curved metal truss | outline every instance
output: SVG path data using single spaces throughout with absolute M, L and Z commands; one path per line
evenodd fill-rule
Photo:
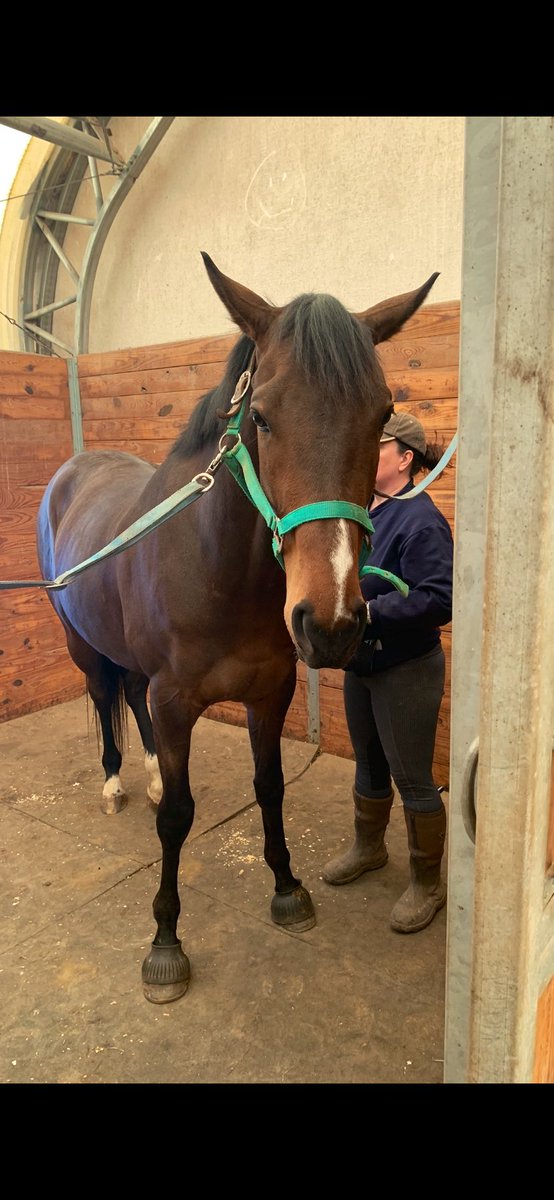
M 50 355 L 55 347 L 72 358 L 88 350 L 90 311 L 94 281 L 102 249 L 112 223 L 124 200 L 172 123 L 175 117 L 155 117 L 128 161 L 124 163 L 113 153 L 110 140 L 109 117 L 73 117 L 69 126 L 44 117 L 1 117 L 0 122 L 53 143 L 59 147 L 45 165 L 29 200 L 28 234 L 21 272 L 19 323 L 25 332 L 23 349 Z M 53 334 L 53 320 L 56 310 L 75 304 L 74 338 L 71 346 Z M 79 262 L 70 261 L 64 250 L 64 242 L 70 224 L 88 227 L 89 234 Z M 88 169 L 96 213 L 95 217 L 80 217 L 72 213 Z M 105 200 L 99 180 L 98 161 L 110 163 L 116 182 Z M 72 283 L 66 296 L 56 299 L 60 264 L 64 267 Z

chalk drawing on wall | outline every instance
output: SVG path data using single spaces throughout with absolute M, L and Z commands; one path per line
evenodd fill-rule
M 305 177 L 299 162 L 290 152 L 272 151 L 264 158 L 254 173 L 245 196 L 245 206 L 248 217 L 258 229 L 276 229 L 290 227 L 306 206 L 306 184 Z

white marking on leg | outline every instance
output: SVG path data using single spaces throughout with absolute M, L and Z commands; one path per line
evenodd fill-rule
M 120 780 L 119 775 L 113 775 L 105 782 L 102 795 L 103 799 L 102 807 L 104 812 L 109 815 L 119 813 L 126 803 L 126 797 L 125 792 Z
M 148 778 L 147 795 L 154 804 L 159 804 L 162 794 L 163 787 L 162 782 L 157 755 L 146 753 L 145 758 L 145 767 Z
M 337 591 L 334 617 L 335 623 L 341 617 L 346 617 L 350 615 L 346 610 L 344 601 L 347 577 L 353 565 L 353 558 L 346 520 L 339 520 L 330 558 Z

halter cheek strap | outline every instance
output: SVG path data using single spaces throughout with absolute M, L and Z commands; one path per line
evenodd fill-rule
M 242 441 L 240 429 L 247 405 L 247 393 L 250 386 L 250 371 L 246 371 L 239 382 L 243 384 L 239 408 L 237 398 L 238 384 L 231 405 L 231 415 L 226 432 L 219 443 L 225 464 L 239 485 L 263 517 L 272 534 L 272 544 L 274 555 L 283 569 L 282 545 L 285 534 L 304 523 L 324 519 L 341 519 L 354 520 L 363 527 L 369 536 L 375 531 L 366 509 L 348 502 L 337 500 L 315 502 L 293 510 L 281 518 L 277 517 L 258 479 L 249 453 Z M 404 596 L 408 595 L 409 589 L 407 585 L 390 572 L 365 564 L 369 552 L 366 538 L 360 554 L 359 571 L 360 578 L 371 573 L 386 579 Z M 231 447 L 221 447 L 226 438 L 235 436 L 237 442 Z

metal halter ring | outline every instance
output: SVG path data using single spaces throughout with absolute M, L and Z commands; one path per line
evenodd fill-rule
M 237 431 L 236 433 L 229 433 L 227 432 L 222 435 L 219 441 L 218 447 L 221 454 L 223 454 L 233 448 L 222 444 L 227 437 L 235 437 L 236 441 L 235 445 L 239 445 L 242 441 L 241 434 Z
M 209 490 L 214 484 L 214 477 L 208 472 L 201 472 L 193 477 L 192 482 L 196 483 L 205 491 Z

